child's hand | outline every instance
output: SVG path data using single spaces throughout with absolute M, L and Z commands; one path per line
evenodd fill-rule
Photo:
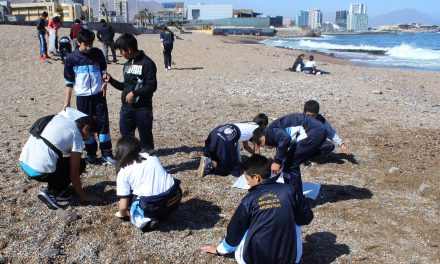
M 272 163 L 271 170 L 272 173 L 275 174 L 279 174 L 280 170 L 280 164 L 274 163 Z
M 351 151 L 350 147 L 344 143 L 340 146 L 342 152 L 348 155 L 351 155 L 352 154 Z
M 127 94 L 126 97 L 126 103 L 127 103 L 129 104 L 134 102 L 134 96 L 133 92 L 131 92 Z
M 205 246 L 201 248 L 201 251 L 205 253 L 217 255 L 218 254 L 217 251 L 216 247 L 212 246 Z
M 104 73 L 102 77 L 105 82 L 109 82 L 109 81 L 111 77 L 111 75 L 107 73 Z
M 124 221 L 129 221 L 130 219 L 131 218 L 127 215 L 122 215 L 120 211 L 117 211 L 115 214 L 115 216 Z

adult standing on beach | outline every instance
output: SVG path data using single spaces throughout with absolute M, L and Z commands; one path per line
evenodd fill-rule
M 165 26 L 162 27 L 162 32 L 160 33 L 160 37 L 161 43 L 163 50 L 164 62 L 166 71 L 167 70 L 171 70 L 172 58 L 171 53 L 173 49 L 174 38 L 174 34 Z
M 110 61 L 108 59 L 108 48 L 110 47 L 112 53 L 113 59 L 113 63 L 117 62 L 115 49 L 114 42 L 114 38 L 115 32 L 111 25 L 108 25 L 106 21 L 102 18 L 100 22 L 101 24 L 97 32 L 97 37 L 100 42 L 102 42 L 103 46 L 103 50 L 104 54 L 107 64 L 110 64 Z
M 40 47 L 40 52 L 39 59 L 42 60 L 46 60 L 44 59 L 48 58 L 47 53 L 47 43 L 45 37 L 46 34 L 48 34 L 48 32 L 46 29 L 46 22 L 48 15 L 48 14 L 45 10 L 37 20 L 37 30 Z
M 77 50 L 78 48 L 77 36 L 79 31 L 82 29 L 81 22 L 79 19 L 76 19 L 73 24 L 70 31 L 70 37 L 72 41 L 73 49 L 73 50 Z

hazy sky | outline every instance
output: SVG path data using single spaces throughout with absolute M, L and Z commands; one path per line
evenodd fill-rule
M 186 4 L 196 4 L 200 2 L 207 4 L 213 3 L 222 4 L 232 4 L 234 9 L 252 9 L 256 12 L 260 12 L 270 16 L 281 15 L 285 18 L 294 18 L 297 11 L 313 8 L 320 8 L 323 13 L 334 12 L 338 10 L 348 10 L 350 3 L 363 3 L 367 5 L 368 15 L 371 17 L 384 14 L 398 9 L 407 8 L 413 8 L 425 13 L 433 17 L 438 18 L 440 17 L 440 0 L 366 0 L 362 1 L 344 0 L 261 0 L 186 0 L 182 0 Z M 159 2 L 173 2 L 171 1 L 156 1 Z

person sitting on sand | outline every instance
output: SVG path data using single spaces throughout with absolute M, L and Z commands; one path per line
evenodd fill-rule
M 119 211 L 114 215 L 125 220 L 130 219 L 133 224 L 144 232 L 154 230 L 157 226 L 159 221 L 165 218 L 178 207 L 182 196 L 182 191 L 180 187 L 180 180 L 174 178 L 165 170 L 156 156 L 151 156 L 145 152 L 142 152 L 140 142 L 135 136 L 127 135 L 118 140 L 116 148 L 116 158 L 117 162 L 116 166 L 117 176 L 116 184 L 117 194 L 119 198 Z
M 303 60 L 305 56 L 305 54 L 300 54 L 296 59 L 291 69 L 291 71 L 297 72 L 301 72 L 304 71 L 304 67 L 305 67 Z
M 217 246 L 205 246 L 201 248 L 202 252 L 219 255 L 225 255 L 235 251 L 235 258 L 238 263 L 275 263 L 282 264 L 299 263 L 302 253 L 301 234 L 297 225 L 308 225 L 313 219 L 313 212 L 302 194 L 298 194 L 291 186 L 276 182 L 276 177 L 271 177 L 271 161 L 260 155 L 252 155 L 242 166 L 247 182 L 251 187 L 248 194 L 244 197 L 228 224 L 226 238 Z
M 324 154 L 332 152 L 335 148 L 335 143 L 340 147 L 342 152 L 348 155 L 352 154 L 351 153 L 351 148 L 347 145 L 333 128 L 329 122 L 319 113 L 320 109 L 319 103 L 314 100 L 308 100 L 304 105 L 304 114 L 315 119 L 319 120 L 323 124 L 327 134 L 327 138 L 331 140 L 325 140 L 323 144 L 320 146 L 315 154 L 316 155 Z
M 213 129 L 205 141 L 205 145 L 203 149 L 203 154 L 201 157 L 198 169 L 198 176 L 202 177 L 209 174 L 214 174 L 224 176 L 231 174 L 235 176 L 240 176 L 242 172 L 239 165 L 241 159 L 239 142 L 243 142 L 243 148 L 252 154 L 259 154 L 259 149 L 258 144 L 254 144 L 254 150 L 249 145 L 249 141 L 252 141 L 252 134 L 255 129 L 261 126 L 267 126 L 268 122 L 268 117 L 264 114 L 259 114 L 254 118 L 253 122 L 244 123 L 228 124 L 221 125 Z
M 43 129 L 39 138 L 33 135 L 30 136 L 23 148 L 19 159 L 19 163 L 22 169 L 29 178 L 40 182 L 47 182 L 47 187 L 36 196 L 51 209 L 56 210 L 61 208 L 57 202 L 70 200 L 71 196 L 67 191 L 68 185 L 72 182 L 73 188 L 80 198 L 86 201 L 98 201 L 99 199 L 93 195 L 85 192 L 82 187 L 80 176 L 85 170 L 86 166 L 85 161 L 81 158 L 84 148 L 83 140 L 87 140 L 93 135 L 97 128 L 95 119 L 71 108 L 66 108 L 66 110 L 54 116 Z
M 317 75 L 324 74 L 329 74 L 331 73 L 320 70 L 317 69 L 316 63 L 314 60 L 314 56 L 312 55 L 309 56 L 309 61 L 307 61 L 304 68 L 304 72 L 307 74 L 313 74 Z

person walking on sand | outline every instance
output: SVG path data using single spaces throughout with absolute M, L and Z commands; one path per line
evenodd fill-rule
M 78 48 L 77 36 L 79 31 L 82 29 L 81 22 L 79 19 L 76 19 L 70 30 L 70 38 L 72 41 L 73 50 L 76 51 Z
M 49 33 L 46 29 L 46 22 L 48 15 L 47 11 L 43 11 L 41 15 L 37 20 L 36 22 L 37 26 L 37 32 L 40 46 L 39 57 L 40 60 L 44 60 L 48 58 L 50 58 L 47 54 L 47 43 L 45 37 L 46 34 L 49 35 Z
M 19 164 L 21 168 L 30 179 L 42 182 L 47 182 L 47 187 L 36 196 L 51 209 L 55 210 L 61 208 L 57 202 L 70 200 L 71 196 L 67 191 L 67 188 L 72 182 L 73 188 L 80 198 L 86 201 L 98 201 L 99 199 L 93 195 L 85 192 L 82 186 L 80 175 L 85 171 L 86 163 L 81 157 L 84 147 L 83 141 L 88 140 L 96 130 L 96 122 L 94 118 L 72 108 L 66 108 L 66 110 L 54 116 L 50 120 L 45 126 L 38 137 L 31 135 L 25 144 L 19 158 Z
M 160 38 L 161 44 L 163 51 L 165 70 L 171 70 L 172 60 L 171 51 L 172 53 L 173 48 L 173 44 L 175 39 L 174 37 L 174 33 L 169 30 L 167 26 L 163 26 L 160 34 Z
M 138 130 L 141 144 L 143 151 L 149 151 L 154 150 L 154 143 L 152 130 L 153 122 L 153 105 L 152 101 L 153 95 L 157 88 L 156 67 L 155 63 L 141 50 L 139 50 L 136 38 L 132 34 L 125 33 L 118 37 L 115 43 L 115 47 L 119 50 L 121 54 L 127 61 L 123 68 L 123 72 L 124 82 L 120 82 L 114 79 L 107 73 L 103 76 L 105 81 L 109 82 L 112 86 L 121 91 L 121 99 L 122 103 L 120 113 L 120 131 L 121 135 L 130 135 L 134 136 L 136 129 Z
M 110 48 L 113 58 L 113 63 L 117 62 L 115 49 L 114 40 L 115 32 L 112 26 L 108 24 L 107 23 L 104 19 L 101 19 L 100 24 L 100 26 L 97 31 L 97 37 L 100 42 L 102 42 L 104 55 L 106 60 L 107 64 L 110 64 L 110 61 L 108 59 L 108 49 Z

